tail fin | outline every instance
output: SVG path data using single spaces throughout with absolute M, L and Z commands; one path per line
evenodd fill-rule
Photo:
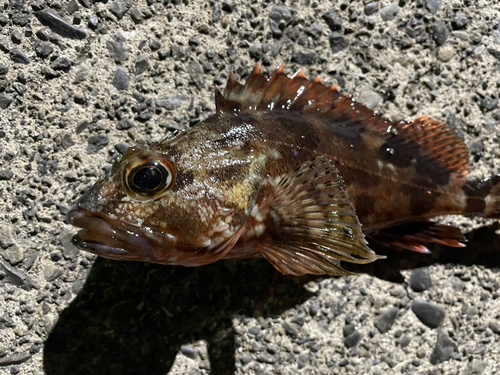
M 500 219 L 500 175 L 481 180 L 468 180 L 463 189 L 467 196 L 466 212 L 480 215 L 486 218 L 491 218 Z

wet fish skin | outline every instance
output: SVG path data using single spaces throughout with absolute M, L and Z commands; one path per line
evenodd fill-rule
M 341 261 L 364 263 L 380 259 L 368 246 L 364 236 L 389 246 L 421 252 L 428 251 L 425 243 L 436 242 L 451 246 L 463 246 L 464 238 L 457 228 L 429 221 L 433 217 L 445 214 L 474 214 L 499 218 L 500 177 L 480 181 L 466 179 L 470 170 L 467 147 L 448 124 L 426 117 L 420 117 L 411 122 L 392 123 L 316 79 L 310 82 L 301 71 L 292 78 L 285 76 L 282 65 L 268 80 L 263 76 L 258 65 L 243 86 L 231 74 L 224 95 L 216 91 L 217 114 L 195 126 L 179 132 L 149 146 L 134 146 L 114 165 L 110 174 L 97 182 L 79 201 L 67 216 L 70 223 L 83 228 L 73 239 L 77 246 L 108 258 L 196 266 L 231 258 L 264 257 L 285 274 L 350 274 L 341 267 Z

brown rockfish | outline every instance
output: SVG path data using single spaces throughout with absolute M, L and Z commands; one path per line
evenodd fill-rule
M 223 95 L 216 87 L 216 114 L 197 125 L 172 134 L 162 141 L 130 148 L 120 160 L 116 161 L 109 175 L 100 179 L 78 202 L 68 215 L 68 222 L 82 229 L 73 239 L 75 246 L 107 258 L 189 266 L 205 265 L 221 259 L 264 257 L 283 274 L 350 274 L 341 267 L 341 262 L 366 263 L 381 258 L 368 247 L 365 237 L 392 247 L 427 253 L 426 243 L 440 243 L 449 246 L 463 246 L 464 237 L 458 228 L 430 221 L 434 216 L 453 214 L 475 214 L 490 218 L 500 218 L 500 180 L 498 176 L 483 180 L 466 179 L 470 169 L 468 149 L 452 128 L 443 122 L 424 116 L 409 122 L 391 122 L 316 79 L 309 81 L 301 70 L 291 78 L 285 76 L 282 65 L 266 80 L 259 63 L 242 86 L 231 73 Z

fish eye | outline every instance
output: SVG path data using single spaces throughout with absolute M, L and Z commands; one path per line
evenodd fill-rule
M 138 198 L 152 198 L 172 187 L 175 173 L 174 167 L 169 163 L 167 165 L 158 160 L 150 160 L 136 165 L 129 166 L 126 176 L 126 184 L 130 191 Z

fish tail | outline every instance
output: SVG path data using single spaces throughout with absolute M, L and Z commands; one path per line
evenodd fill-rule
M 500 219 L 500 175 L 497 175 L 490 178 L 479 180 L 468 180 L 464 186 L 463 189 L 467 197 L 465 210 L 467 213 L 479 215 L 486 218 Z

